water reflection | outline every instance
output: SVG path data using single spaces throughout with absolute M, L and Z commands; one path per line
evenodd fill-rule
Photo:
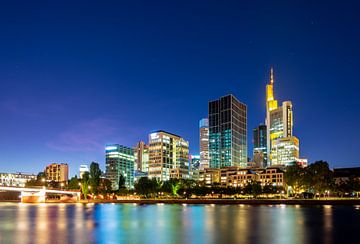
M 314 242 L 318 243 L 357 242 L 357 233 L 360 228 L 360 211 L 356 209 L 360 206 L 348 207 L 340 207 L 322 206 L 312 207 L 276 205 L 268 206 L 234 205 L 143 205 L 123 204 L 10 204 L 0 203 L 0 243 L 142 243 L 309 243 Z

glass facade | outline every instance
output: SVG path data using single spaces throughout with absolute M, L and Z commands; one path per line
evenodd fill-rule
M 246 105 L 240 102 L 232 95 L 227 95 L 217 100 L 209 102 L 209 146 L 210 168 L 218 168 L 230 166 L 247 166 L 247 109 Z
M 115 190 L 119 189 L 119 185 L 120 175 L 122 175 L 125 179 L 125 186 L 130 189 L 134 188 L 134 169 L 135 161 L 134 150 L 128 147 L 117 144 L 113 144 L 111 145 L 107 145 L 105 149 L 106 153 L 106 178 L 110 180 L 112 184 L 112 189 Z
M 259 125 L 259 126 L 253 129 L 253 146 L 254 146 L 253 150 L 253 154 L 254 162 L 258 167 L 262 167 L 266 166 L 267 162 L 267 129 L 266 125 Z

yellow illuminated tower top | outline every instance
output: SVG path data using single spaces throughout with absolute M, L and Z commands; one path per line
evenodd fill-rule
M 266 85 L 266 96 L 267 108 L 267 112 L 269 112 L 278 108 L 278 105 L 277 100 L 274 99 L 273 85 L 274 81 L 273 68 L 271 68 L 270 73 L 270 83 Z

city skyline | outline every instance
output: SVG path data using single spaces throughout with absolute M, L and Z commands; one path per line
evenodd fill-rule
M 349 6 L 340 6 L 347 14 L 347 18 L 336 18 L 339 5 L 329 4 L 325 10 L 320 3 L 300 3 L 295 7 L 271 3 L 263 4 L 259 9 L 254 5 L 241 6 L 236 3 L 219 6 L 210 3 L 205 6 L 194 2 L 189 9 L 169 3 L 166 7 L 172 15 L 154 6 L 145 4 L 140 7 L 129 3 L 110 7 L 90 4 L 84 9 L 75 3 L 70 10 L 65 6 L 39 5 L 37 9 L 25 2 L 20 8 L 15 4 L 10 3 L 0 10 L 4 36 L 1 40 L 0 75 L 1 80 L 0 99 L 1 124 L 0 129 L 0 163 L 2 171 L 11 172 L 20 171 L 32 173 L 43 170 L 50 162 L 69 163 L 71 175 L 78 174 L 78 169 L 81 164 L 97 161 L 105 169 L 104 148 L 106 144 L 116 143 L 132 147 L 140 140 L 146 141 L 149 133 L 158 130 L 170 131 L 180 135 L 190 141 L 190 154 L 199 154 L 198 121 L 207 116 L 207 105 L 209 101 L 228 94 L 233 94 L 248 106 L 248 129 L 247 138 L 252 138 L 252 129 L 265 121 L 265 88 L 270 67 L 274 67 L 276 78 L 275 96 L 279 101 L 292 100 L 294 112 L 294 133 L 301 142 L 301 155 L 309 159 L 309 163 L 322 159 L 328 161 L 331 167 L 359 166 L 356 151 L 348 145 L 355 145 L 360 131 L 354 130 L 351 137 L 341 131 L 345 128 L 355 128 L 360 122 L 357 74 L 359 61 L 355 58 L 359 52 L 356 21 L 357 12 Z M 248 139 L 248 155 L 252 155 L 252 142 Z M 164 111 L 162 116 L 152 116 L 158 109 Z M 62 21 L 58 18 L 64 11 L 69 11 Z M 19 13 L 14 20 L 11 14 L 15 10 Z M 194 11 L 198 13 L 199 18 L 192 15 Z M 344 33 L 343 25 L 350 31 Z

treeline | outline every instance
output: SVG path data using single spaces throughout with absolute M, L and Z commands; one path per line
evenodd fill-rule
M 297 165 L 287 167 L 284 177 L 285 177 L 286 186 L 290 186 L 290 194 L 296 196 L 297 196 L 304 192 L 309 193 L 316 195 L 338 195 L 336 196 L 352 195 L 356 192 L 360 192 L 360 181 L 354 177 L 350 177 L 349 179 L 341 181 L 341 180 L 336 181 L 334 177 L 334 173 L 329 167 L 328 163 L 323 161 L 318 161 L 304 168 Z
M 218 198 L 227 197 L 248 197 L 250 196 L 256 198 L 261 195 L 269 196 L 275 194 L 280 195 L 284 193 L 284 188 L 280 186 L 275 186 L 271 184 L 267 184 L 263 186 L 257 181 L 249 181 L 247 185 L 243 187 L 221 187 L 220 184 L 214 184 L 211 186 L 204 186 L 193 180 L 181 179 L 171 179 L 168 181 L 161 181 L 154 179 L 150 179 L 146 177 L 142 177 L 135 185 L 135 192 L 146 198 L 176 197 L 189 198 L 193 196 L 198 197 L 220 197 Z

